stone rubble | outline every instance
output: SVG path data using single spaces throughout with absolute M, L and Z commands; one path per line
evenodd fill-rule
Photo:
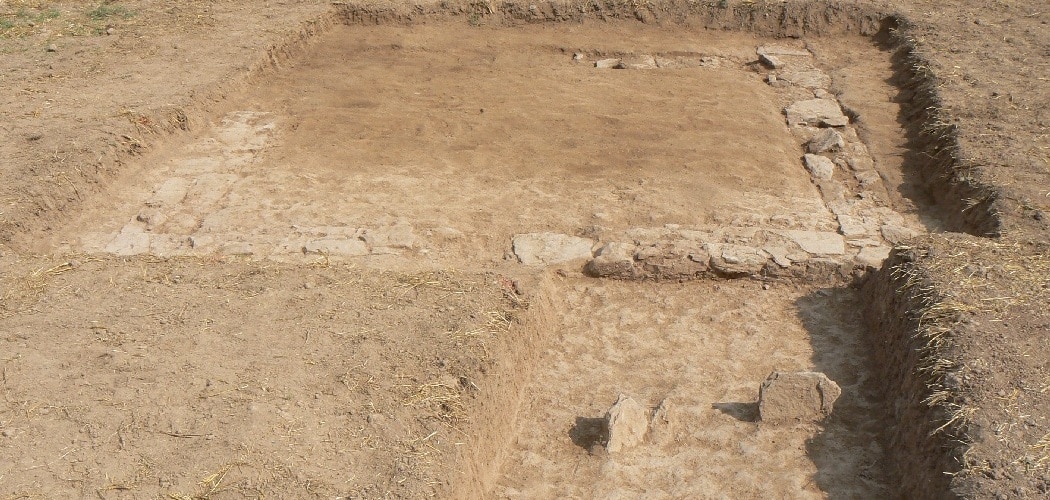
M 789 126 L 796 126 L 805 125 L 812 126 L 844 126 L 848 124 L 848 118 L 843 113 L 838 101 L 831 99 L 819 99 L 815 98 L 796 102 L 785 109 L 785 113 Z
M 776 55 L 759 52 L 759 62 L 763 65 L 769 68 L 776 69 L 782 68 L 784 66 L 784 62 L 779 58 Z
M 827 180 L 832 179 L 835 169 L 835 165 L 832 160 L 826 157 L 814 154 L 805 154 L 804 159 L 805 167 L 813 178 L 821 180 Z
M 817 154 L 841 151 L 845 146 L 845 141 L 842 135 L 837 131 L 829 127 L 818 132 L 807 144 L 807 149 L 810 154 Z
M 821 420 L 832 412 L 834 403 L 842 393 L 840 387 L 823 373 L 815 372 L 773 372 L 761 385 L 759 393 L 759 415 L 762 422 L 774 424 L 804 423 Z
M 614 405 L 609 409 L 605 416 L 608 432 L 608 437 L 606 448 L 609 453 L 619 453 L 634 448 L 644 441 L 649 430 L 650 418 L 648 409 L 629 396 L 621 394 Z

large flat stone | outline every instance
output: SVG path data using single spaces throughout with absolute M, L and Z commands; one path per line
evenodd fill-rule
M 593 240 L 563 234 L 546 232 L 544 233 L 530 233 L 515 235 L 512 241 L 512 248 L 515 255 L 521 263 L 530 266 L 540 266 L 570 262 L 575 260 L 590 259 L 592 255 Z
M 118 255 L 136 255 L 149 253 L 150 247 L 151 237 L 140 228 L 130 223 L 122 229 L 105 247 L 106 252 Z
M 832 81 L 831 77 L 819 69 L 813 68 L 796 68 L 790 66 L 778 73 L 778 79 L 789 82 L 793 85 L 809 89 L 826 89 L 831 85 Z
M 810 99 L 796 102 L 785 109 L 785 113 L 788 124 L 793 126 L 800 125 L 818 126 L 839 124 L 844 125 L 848 123 L 848 118 L 844 115 L 838 102 L 832 99 Z
M 777 233 L 792 240 L 797 244 L 805 251 L 811 254 L 822 255 L 841 255 L 845 253 L 845 241 L 842 235 L 833 232 L 821 231 L 793 230 L 778 230 Z

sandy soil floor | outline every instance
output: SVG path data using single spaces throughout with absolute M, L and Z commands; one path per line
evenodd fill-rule
M 856 299 L 848 289 L 826 289 L 780 284 L 766 288 L 750 282 L 664 284 L 600 283 L 578 281 L 566 283 L 557 300 L 571 313 L 562 318 L 531 384 L 517 442 L 495 493 L 502 498 L 825 498 L 875 498 L 887 495 L 878 436 L 883 425 L 877 381 L 870 380 Z M 837 402 L 833 417 L 823 425 L 774 426 L 757 422 L 758 382 L 774 371 L 823 371 L 839 382 L 847 396 Z M 587 422 L 599 420 L 620 394 L 627 394 L 653 409 L 664 406 L 666 423 L 652 430 L 646 444 L 613 455 L 587 441 Z

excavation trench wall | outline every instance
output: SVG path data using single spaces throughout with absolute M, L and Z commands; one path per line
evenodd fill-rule
M 529 287 L 526 297 L 527 307 L 516 321 L 505 342 L 500 342 L 492 356 L 499 362 L 481 384 L 478 399 L 474 401 L 472 408 L 473 427 L 467 430 L 467 437 L 458 454 L 457 476 L 452 478 L 446 495 L 453 498 L 486 498 L 499 478 L 500 468 L 512 446 L 525 397 L 524 391 L 540 356 L 559 320 L 566 312 L 557 299 L 557 288 L 550 277 L 545 277 Z
M 868 306 L 864 312 L 872 342 L 876 368 L 885 384 L 885 396 L 896 426 L 888 430 L 886 437 L 892 459 L 888 465 L 891 477 L 897 478 L 902 498 L 956 498 L 950 491 L 950 473 L 960 470 L 965 449 L 959 439 L 963 432 L 957 421 L 951 421 L 951 398 L 939 404 L 927 404 L 935 389 L 941 386 L 945 374 L 938 360 L 942 359 L 944 345 L 939 342 L 946 327 L 931 308 L 937 303 L 936 291 L 913 265 L 915 258 L 910 249 L 898 248 L 884 264 L 883 268 L 869 277 L 861 292 Z

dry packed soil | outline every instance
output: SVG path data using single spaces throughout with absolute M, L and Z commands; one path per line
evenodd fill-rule
M 880 38 L 809 36 L 780 40 L 683 24 L 588 19 L 581 23 L 497 23 L 477 13 L 433 18 L 360 15 L 368 22 L 343 25 L 335 7 L 320 2 L 159 4 L 145 1 L 87 9 L 67 3 L 23 2 L 17 10 L 0 3 L 3 124 L 4 187 L 0 188 L 0 494 L 3 498 L 472 497 L 517 498 L 883 498 L 897 494 L 895 459 L 884 429 L 897 429 L 879 370 L 871 358 L 865 299 L 848 281 L 880 267 L 893 246 L 956 224 L 919 170 L 929 162 L 917 142 L 901 62 Z M 827 419 L 775 424 L 758 419 L 758 386 L 773 371 L 823 371 L 843 392 Z M 607 452 L 593 429 L 620 395 L 629 395 L 661 417 L 643 443 L 625 451 Z M 839 142 L 803 161 L 810 140 L 832 131 Z M 785 109 L 816 99 L 830 115 L 805 118 Z

